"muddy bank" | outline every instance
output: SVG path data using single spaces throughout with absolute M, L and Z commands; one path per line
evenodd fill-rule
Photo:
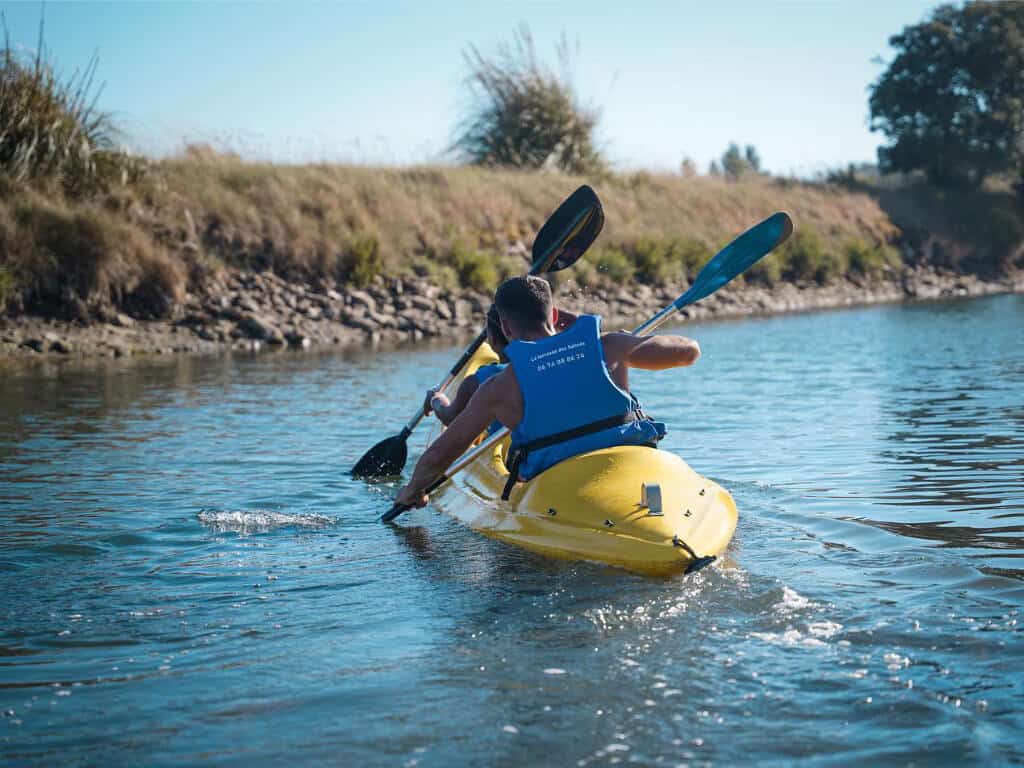
M 64 322 L 29 316 L 0 319 L 0 356 L 7 358 L 60 358 L 274 350 L 333 346 L 347 348 L 469 336 L 480 328 L 491 296 L 470 290 L 446 291 L 424 280 L 378 279 L 365 290 L 323 285 L 314 286 L 289 283 L 271 273 L 229 273 L 208 286 L 204 296 L 188 295 L 173 319 L 162 321 L 139 321 L 120 313 L 109 313 L 98 322 Z M 784 283 L 769 287 L 731 285 L 683 312 L 686 317 L 697 319 L 789 312 L 877 303 L 972 296 L 1024 290 L 1024 272 L 991 283 L 972 276 L 909 268 L 882 281 L 860 284 L 846 280 L 828 285 Z M 602 314 L 608 328 L 634 326 L 680 295 L 686 285 L 652 287 L 640 284 L 619 288 L 576 289 L 570 285 L 555 289 L 558 303 L 570 309 Z

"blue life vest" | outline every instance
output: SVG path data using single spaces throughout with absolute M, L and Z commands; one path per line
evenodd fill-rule
M 583 453 L 609 447 L 625 445 L 653 445 L 665 435 L 665 425 L 647 418 L 643 413 L 637 400 L 613 382 L 605 363 L 598 316 L 582 314 L 569 329 L 557 335 L 536 341 L 512 341 L 504 352 L 510 360 L 522 393 L 524 408 L 522 421 L 512 433 L 511 457 L 521 479 L 528 480 L 556 463 Z
M 504 370 L 507 366 L 507 364 L 495 363 L 481 366 L 477 368 L 474 374 L 479 385 L 481 385 L 486 381 Z
M 479 387 L 486 381 L 504 370 L 507 366 L 507 364 L 496 363 L 480 366 L 474 373 Z M 499 421 L 494 420 L 487 430 L 487 435 L 489 436 L 500 430 L 503 426 Z

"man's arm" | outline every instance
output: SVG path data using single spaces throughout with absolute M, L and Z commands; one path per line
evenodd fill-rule
M 452 422 L 448 427 L 427 449 L 417 463 L 410 481 L 401 491 L 396 500 L 400 504 L 421 507 L 428 503 L 423 491 L 436 479 L 462 454 L 466 451 L 495 418 L 494 403 L 497 376 L 480 385 L 466 407 Z
M 623 363 L 629 367 L 650 370 L 661 370 L 691 365 L 699 359 L 701 353 L 699 344 L 694 340 L 678 335 L 661 335 L 645 337 L 639 337 L 626 333 L 608 333 L 602 337 L 606 352 L 606 358 Z
M 477 378 L 473 375 L 464 379 L 459 388 L 453 401 L 449 401 L 445 395 L 437 390 L 428 390 L 424 404 L 424 415 L 428 415 L 432 410 L 444 425 L 450 425 L 454 420 L 466 407 L 479 386 Z

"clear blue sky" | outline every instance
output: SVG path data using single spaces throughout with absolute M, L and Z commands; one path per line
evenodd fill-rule
M 463 50 L 471 43 L 488 53 L 522 21 L 530 26 L 542 57 L 554 63 L 554 44 L 562 32 L 579 45 L 574 79 L 584 101 L 602 108 L 600 139 L 616 167 L 676 170 L 684 154 L 693 157 L 702 169 L 732 141 L 755 144 L 770 171 L 805 175 L 849 162 L 873 161 L 880 136 L 867 130 L 867 87 L 882 71 L 875 57 L 891 57 L 887 37 L 924 18 L 935 3 L 921 0 L 843 0 L 688 2 L 423 2 L 353 2 L 341 4 L 106 3 L 46 4 L 46 43 L 59 70 L 69 73 L 99 52 L 99 79 L 106 82 L 99 106 L 112 113 L 134 148 L 152 155 L 178 151 L 185 141 L 204 140 L 250 157 L 287 162 L 320 161 L 415 163 L 441 160 L 465 103 Z M 1 2 L 12 42 L 34 49 L 41 4 Z

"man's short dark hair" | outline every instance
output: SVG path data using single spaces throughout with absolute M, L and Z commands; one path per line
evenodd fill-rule
M 497 289 L 494 302 L 503 320 L 507 323 L 521 329 L 531 329 L 540 328 L 551 319 L 553 300 L 550 286 L 543 278 L 532 276 L 511 278 L 502 283 Z

